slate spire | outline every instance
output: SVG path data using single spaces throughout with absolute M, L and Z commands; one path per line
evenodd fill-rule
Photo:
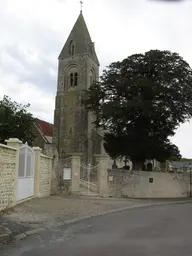
M 81 56 L 87 54 L 97 62 L 98 65 L 99 63 L 95 50 L 94 44 L 91 39 L 88 29 L 81 10 L 76 22 L 72 29 L 72 30 L 61 52 L 59 56 L 59 59 L 64 59 L 73 57 L 71 55 L 70 49 L 71 51 L 71 44 L 74 44 L 74 56 L 81 55 Z

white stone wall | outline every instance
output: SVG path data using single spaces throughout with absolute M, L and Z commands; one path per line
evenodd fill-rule
M 16 203 L 16 197 L 17 177 L 17 150 L 13 148 L 0 144 L 0 211 L 6 208 L 13 207 Z
M 39 196 L 41 197 L 45 197 L 50 195 L 51 191 L 51 183 L 52 167 L 52 163 L 53 159 L 49 157 L 42 154 L 40 155 L 39 178 Z

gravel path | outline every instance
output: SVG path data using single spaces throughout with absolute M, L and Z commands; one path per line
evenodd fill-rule
M 42 227 L 50 227 L 58 223 L 71 219 L 104 212 L 115 209 L 127 207 L 142 204 L 140 200 L 114 199 L 105 199 L 85 197 L 71 197 L 53 196 L 51 197 L 38 199 L 38 198 L 29 201 L 19 205 L 15 207 L 13 212 L 7 216 L 0 217 L 0 225 L 7 227 L 12 230 L 14 235 L 34 229 Z

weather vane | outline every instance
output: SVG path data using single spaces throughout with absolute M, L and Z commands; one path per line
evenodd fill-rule
M 82 12 L 83 6 L 83 1 L 80 1 L 81 8 L 81 12 Z

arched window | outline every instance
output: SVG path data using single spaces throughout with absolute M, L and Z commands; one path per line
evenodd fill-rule
M 78 75 L 77 71 L 74 75 L 74 86 L 77 86 L 78 84 Z
M 66 74 L 65 72 L 66 80 L 66 85 L 65 87 L 67 90 L 71 88 L 76 87 L 79 85 L 80 79 L 79 73 L 79 69 L 78 64 L 77 66 L 75 62 L 74 64 L 69 65 L 66 69 Z
M 93 75 L 91 73 L 90 78 L 90 86 L 92 86 L 93 82 Z
M 74 55 L 75 53 L 75 48 L 74 44 L 72 44 L 71 49 L 71 54 Z
M 95 72 L 93 68 L 90 70 L 89 80 L 90 78 L 90 86 L 92 86 L 92 85 L 96 79 L 95 74 Z
M 78 86 L 78 73 L 76 72 L 74 73 L 70 73 L 70 87 L 74 87 Z
M 70 73 L 70 87 L 73 87 L 74 81 L 73 73 Z
M 71 55 L 74 56 L 75 52 L 75 44 L 73 40 L 71 40 L 70 43 L 70 49 L 69 50 Z

